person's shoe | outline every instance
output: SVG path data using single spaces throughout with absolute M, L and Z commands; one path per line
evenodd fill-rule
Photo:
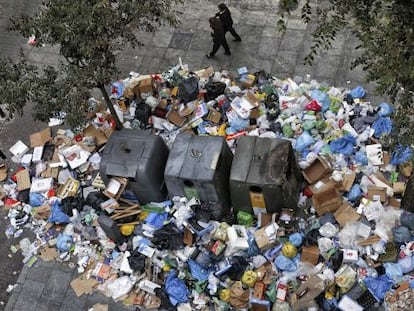
M 241 42 L 242 41 L 241 38 L 239 39 L 233 39 L 234 42 Z
M 231 55 L 231 52 L 226 52 L 225 55 L 229 55 L 227 56 Z
M 215 55 L 207 54 L 206 53 L 206 57 L 209 58 L 213 58 L 214 56 Z

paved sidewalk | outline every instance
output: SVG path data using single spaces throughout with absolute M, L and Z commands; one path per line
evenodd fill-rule
M 239 67 L 246 66 L 250 72 L 265 70 L 280 78 L 309 75 L 319 81 L 326 81 L 329 85 L 343 86 L 349 81 L 350 88 L 362 83 L 370 95 L 373 90 L 373 85 L 364 83 L 364 74 L 360 68 L 349 70 L 352 60 L 358 53 L 351 48 L 357 44 L 348 32 L 340 34 L 332 49 L 317 59 L 312 67 L 303 65 L 303 59 L 311 45 L 311 31 L 313 27 L 302 24 L 299 19 L 300 11 L 289 18 L 286 34 L 282 35 L 277 32 L 277 1 L 263 0 L 237 0 L 227 1 L 232 12 L 236 31 L 242 36 L 242 42 L 233 42 L 230 34 L 226 34 L 233 54 L 229 57 L 224 55 L 224 50 L 220 49 L 214 59 L 208 59 L 204 56 L 212 47 L 208 24 L 208 17 L 213 16 L 217 9 L 218 0 L 186 0 L 187 5 L 178 7 L 182 13 L 182 22 L 178 29 L 164 28 L 154 34 L 141 34 L 145 46 L 139 50 L 128 49 L 118 57 L 118 63 L 123 72 L 122 79 L 132 70 L 141 73 L 160 72 L 178 63 L 179 57 L 194 70 L 212 65 L 216 69 L 226 68 L 234 73 Z M 124 310 L 123 306 L 97 293 L 77 298 L 68 283 L 78 274 L 63 264 L 52 262 L 43 262 L 39 260 L 32 268 L 24 267 L 17 282 L 17 286 L 12 292 L 5 310 L 15 311 L 40 310 L 86 310 L 98 302 L 110 305 L 109 310 Z M 0 120 L 0 148 L 5 151 L 16 141 L 20 139 L 27 143 L 30 133 L 37 128 L 43 128 L 44 124 L 32 122 L 29 107 L 24 117 L 7 124 Z M 55 49 L 48 48 L 36 49 L 28 47 L 25 42 L 3 33 L 0 48 L 0 55 L 13 56 L 17 54 L 19 47 L 23 47 L 28 53 L 29 60 L 40 65 L 54 64 L 59 60 Z M 7 6 L 1 7 L 9 1 L 0 0 L 0 18 L 2 30 L 6 28 L 5 20 L 10 16 Z M 375 101 L 379 99 L 371 96 Z M 19 243 L 17 238 L 14 243 Z

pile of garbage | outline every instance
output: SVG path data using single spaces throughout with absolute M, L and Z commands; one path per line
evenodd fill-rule
M 105 149 L 115 132 L 113 118 L 104 105 L 96 99 L 89 99 L 88 123 L 84 128 L 73 130 L 59 129 L 53 137 L 50 127 L 30 136 L 30 148 L 20 140 L 9 149 L 20 169 L 5 176 L 5 182 L 0 187 L 1 204 L 8 212 L 10 224 L 5 233 L 10 238 L 19 238 L 24 229 L 32 230 L 36 237 L 33 241 L 25 238 L 11 248 L 12 252 L 22 251 L 26 265 L 35 265 L 38 259 L 66 262 L 78 271 L 79 276 L 70 283 L 78 297 L 96 290 L 129 306 L 173 310 L 225 310 L 238 309 L 261 310 L 360 310 L 384 305 L 390 310 L 409 310 L 414 296 L 414 279 L 410 274 L 414 269 L 414 214 L 400 209 L 401 199 L 412 170 L 411 149 L 402 145 L 397 153 L 390 150 L 389 138 L 392 128 L 392 106 L 386 103 L 374 104 L 364 101 L 365 91 L 361 86 L 352 89 L 332 87 L 307 79 L 279 79 L 264 72 L 250 73 L 247 68 L 239 68 L 237 78 L 225 70 L 215 71 L 212 67 L 189 73 L 184 66 L 175 66 L 160 74 L 142 75 L 132 72 L 128 78 L 112 83 L 112 98 L 118 117 L 128 131 L 145 131 L 162 138 L 170 150 L 181 135 L 217 136 L 222 138 L 236 156 L 246 136 L 288 142 L 294 152 L 294 162 L 285 165 L 300 168 L 299 175 L 292 174 L 281 182 L 265 169 L 259 169 L 259 176 L 272 176 L 274 185 L 282 186 L 297 182 L 292 201 L 274 203 L 274 187 L 267 193 L 250 193 L 249 208 L 239 208 L 234 192 L 231 198 L 233 204 L 224 215 L 215 215 L 224 206 L 221 200 L 201 200 L 197 192 L 188 191 L 183 195 L 170 194 L 164 200 L 144 202 L 138 193 L 129 187 L 136 180 L 130 176 L 112 176 L 105 179 L 100 168 Z M 246 157 L 245 161 L 270 161 L 273 170 L 283 158 L 270 158 L 265 154 L 263 158 Z M 191 148 L 192 157 L 198 158 L 200 151 Z

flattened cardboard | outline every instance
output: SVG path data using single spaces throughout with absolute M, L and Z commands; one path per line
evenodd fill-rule
M 72 280 L 70 284 L 72 288 L 77 296 L 78 297 L 82 296 L 84 294 L 88 294 L 92 292 L 99 283 L 96 279 L 91 278 L 87 279 L 86 274 L 84 274 L 79 277 L 73 280 Z
M 390 197 L 388 201 L 388 205 L 389 205 L 395 208 L 399 209 L 401 206 L 401 200 L 399 200 L 394 197 Z
M 394 182 L 393 185 L 394 194 L 403 194 L 405 192 L 406 184 L 403 182 Z
M 339 192 L 336 188 L 334 184 L 327 184 L 323 189 L 316 193 L 312 197 L 312 202 L 313 206 L 318 214 L 320 216 L 328 212 L 334 212 L 341 206 L 343 199 Z
M 40 255 L 39 257 L 44 261 L 48 262 L 53 260 L 59 256 L 57 249 L 54 247 L 46 247 L 41 250 Z
M 342 227 L 349 223 L 358 221 L 360 219 L 361 215 L 357 213 L 356 212 L 349 204 L 348 202 L 344 202 L 338 209 L 334 214 L 334 216 L 336 220 Z
M 175 125 L 179 127 L 183 126 L 186 120 L 186 118 L 181 116 L 180 115 L 177 110 L 171 109 L 166 115 L 167 120 L 174 124 Z
M 48 127 L 41 131 L 34 133 L 30 135 L 30 145 L 32 148 L 37 147 L 43 146 L 52 139 L 51 135 L 51 131 L 50 127 Z
M 99 146 L 103 145 L 103 144 L 107 143 L 108 140 L 104 133 L 99 130 L 96 128 L 91 124 L 86 128 L 83 131 L 83 136 L 87 137 L 90 136 L 95 137 L 96 141 L 96 145 Z
M 316 246 L 304 246 L 302 247 L 301 260 L 303 262 L 308 262 L 312 264 L 312 265 L 316 265 L 318 263 L 319 253 L 320 255 L 319 248 Z
M 23 190 L 30 189 L 31 185 L 30 175 L 28 170 L 24 169 L 16 173 L 17 185 L 17 190 L 21 191 Z

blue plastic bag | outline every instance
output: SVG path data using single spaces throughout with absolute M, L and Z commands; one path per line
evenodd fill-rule
M 300 247 L 303 241 L 303 238 L 301 234 L 299 233 L 294 233 L 289 236 L 289 241 L 294 245 L 297 247 Z
M 246 251 L 248 256 L 251 257 L 255 256 L 261 253 L 261 252 L 258 246 L 257 245 L 254 235 L 248 231 L 248 241 L 249 247 Z
M 249 126 L 249 122 L 250 122 L 248 118 L 246 119 L 244 119 L 238 116 L 238 117 L 233 118 L 229 123 L 229 125 L 231 128 L 233 130 L 237 132 L 245 129 Z M 230 134 L 232 133 L 228 133 L 226 134 Z
M 378 115 L 381 117 L 386 117 L 390 116 L 393 112 L 393 108 L 389 104 L 384 102 L 385 103 L 381 103 L 377 106 L 380 108 L 378 112 Z
M 374 134 L 373 136 L 377 138 L 380 138 L 382 135 L 391 133 L 392 127 L 392 121 L 390 117 L 379 117 L 372 125 L 373 130 L 374 128 Z
M 199 281 L 203 281 L 207 280 L 212 269 L 208 269 L 204 268 L 195 261 L 191 259 L 188 260 L 188 264 L 190 271 L 190 272 L 193 278 Z
M 50 215 L 48 221 L 48 222 L 53 223 L 70 223 L 71 221 L 68 215 L 64 213 L 59 205 L 59 201 L 55 201 L 52 206 Z
M 43 205 L 43 204 L 46 200 L 46 199 L 42 193 L 40 193 L 30 192 L 29 197 L 29 202 L 32 207 L 37 207 Z
M 330 106 L 330 99 L 328 95 L 324 92 L 319 90 L 313 90 L 311 93 L 311 97 L 316 100 L 318 101 L 318 102 L 321 106 L 321 111 L 324 112 L 328 110 Z
M 177 274 L 176 270 L 172 270 L 167 276 L 165 282 L 165 290 L 167 294 L 169 297 L 171 303 L 175 306 L 180 303 L 184 303 L 188 301 L 189 290 L 187 288 L 183 280 L 178 278 L 177 279 Z
M 386 275 L 395 280 L 397 280 L 403 276 L 403 271 L 401 266 L 397 263 L 388 262 L 383 264 L 383 267 L 384 265 Z
M 407 146 L 403 147 L 402 145 L 398 145 L 392 154 L 391 164 L 396 165 L 398 165 L 407 162 L 412 156 L 413 151 L 411 147 L 409 146 Z
M 353 184 L 351 188 L 346 197 L 351 202 L 355 202 L 362 194 L 362 190 L 361 192 L 360 185 L 358 184 Z
M 365 152 L 357 151 L 354 156 L 354 158 L 355 162 L 363 166 L 368 165 L 368 160 L 367 156 Z
M 274 263 L 278 269 L 284 271 L 293 272 L 297 270 L 297 267 L 294 261 L 283 255 L 278 255 L 280 256 L 277 256 Z
M 124 89 L 124 83 L 121 81 L 115 81 L 117 82 L 113 82 L 111 86 L 111 92 L 112 96 L 116 96 L 114 97 L 119 98 L 123 95 Z
M 385 296 L 386 292 L 389 291 L 394 282 L 391 278 L 390 278 L 385 274 L 377 278 L 369 277 L 364 278 L 364 282 L 367 288 L 370 289 L 374 296 L 380 300 L 381 301 L 383 301 Z
M 399 226 L 392 228 L 392 231 L 395 243 L 396 242 L 404 242 L 406 243 L 412 241 L 412 237 L 410 231 L 407 227 L 403 226 Z
M 57 241 L 56 246 L 60 252 L 65 252 L 69 251 L 73 244 L 73 240 L 72 236 L 67 235 L 62 233 L 60 233 L 57 238 Z
M 363 88 L 362 86 L 357 86 L 357 87 L 352 90 L 351 90 L 350 94 L 354 99 L 357 98 L 364 98 L 366 94 L 366 92 Z
M 344 136 L 335 140 L 331 141 L 330 146 L 332 152 L 335 152 L 340 153 L 346 155 L 350 155 L 352 154 L 354 150 L 354 146 L 356 145 L 356 140 L 352 135 L 348 134 Z
M 156 228 L 157 229 L 159 229 L 163 227 L 164 223 L 168 218 L 168 214 L 169 215 L 167 212 L 161 213 L 150 212 L 144 221 L 148 224 Z
M 297 139 L 296 141 L 295 148 L 298 152 L 303 152 L 307 147 L 311 145 L 315 142 L 312 136 L 306 131 L 304 131 Z

